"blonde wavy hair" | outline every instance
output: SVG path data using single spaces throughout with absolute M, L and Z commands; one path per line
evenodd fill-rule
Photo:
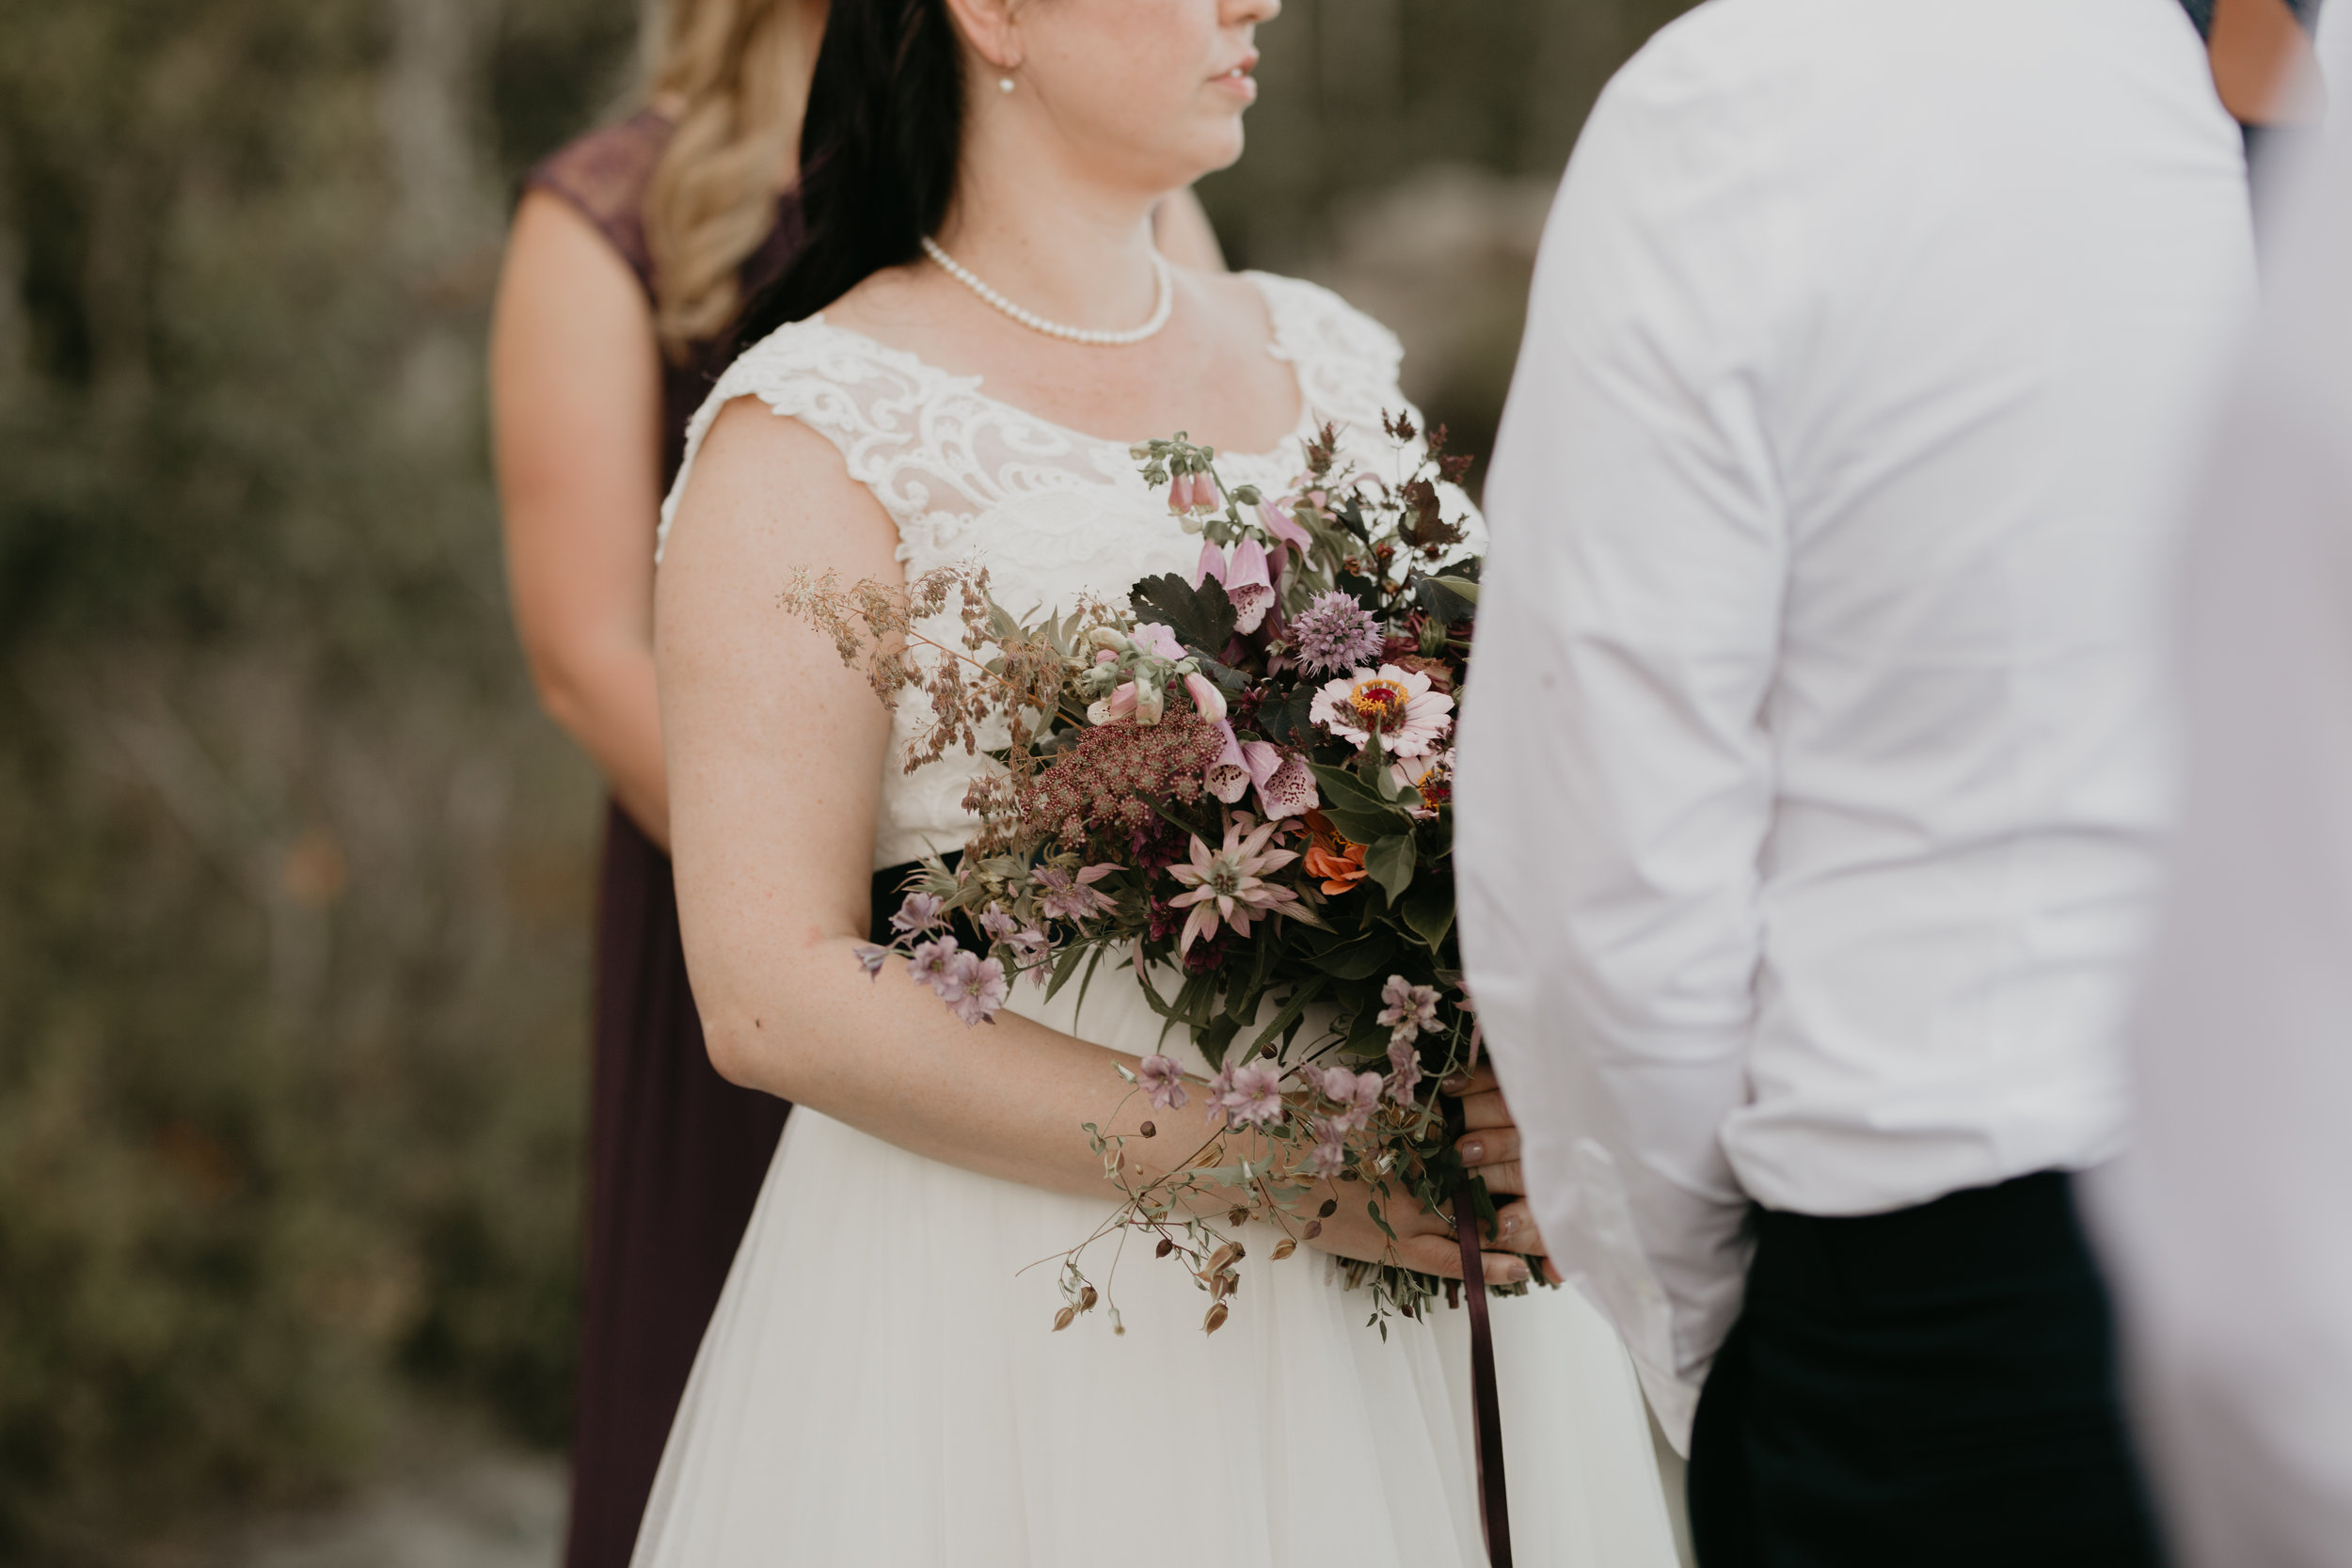
M 773 229 L 779 185 L 793 174 L 824 8 L 823 0 L 664 0 L 647 87 L 653 102 L 674 115 L 676 127 L 650 180 L 642 214 L 656 281 L 656 328 L 666 354 L 675 360 L 692 344 L 722 334 L 739 310 L 738 272 Z

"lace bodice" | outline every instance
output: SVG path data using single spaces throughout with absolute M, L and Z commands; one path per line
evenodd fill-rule
M 899 558 L 910 577 L 977 559 L 988 566 L 994 597 L 1016 615 L 1070 608 L 1082 595 L 1119 600 L 1140 577 L 1192 569 L 1202 549 L 1144 483 L 1125 443 L 1062 428 L 986 395 L 980 377 L 955 375 L 818 316 L 785 326 L 745 353 L 724 372 L 689 427 L 685 463 L 662 512 L 664 544 L 696 452 L 723 404 L 749 395 L 826 436 L 897 524 Z M 1252 273 L 1272 319 L 1271 354 L 1294 366 L 1303 401 L 1294 436 L 1270 453 L 1218 455 L 1225 481 L 1281 494 L 1302 467 L 1303 442 L 1326 420 L 1340 425 L 1343 449 L 1364 471 L 1390 473 L 1399 460 L 1381 430 L 1381 415 L 1408 407 L 1396 382 L 1402 349 L 1391 332 L 1312 283 Z M 877 869 L 963 844 L 974 825 L 960 804 L 975 773 L 989 763 L 955 752 L 910 775 L 898 764 L 917 718 L 913 701 L 900 708 L 882 787 L 874 864 Z M 1173 432 L 1136 432 L 1136 441 Z

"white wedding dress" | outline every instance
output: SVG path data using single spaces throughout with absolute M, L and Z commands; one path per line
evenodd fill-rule
M 1056 1334 L 1057 1258 L 1100 1225 L 1112 1206 L 1011 1184 L 914 1155 L 801 1106 L 793 1112 L 677 1416 L 636 1548 L 635 1568 L 877 1565 L 886 1568 L 1447 1568 L 1485 1563 L 1474 1490 L 1466 1310 L 1370 1329 L 1368 1298 L 1342 1289 L 1319 1253 L 1271 1262 L 1274 1232 L 1253 1225 L 1230 1322 L 1212 1338 L 1200 1331 L 1207 1299 L 1184 1271 L 1131 1244 L 1113 1277 L 1124 1335 L 1099 1309 Z M 691 428 L 688 463 L 722 404 L 748 394 L 828 436 L 897 522 L 909 575 L 978 557 L 1016 614 L 1192 566 L 1200 550 L 1142 483 L 1124 444 L 1074 434 L 990 399 L 977 378 L 952 375 L 818 318 L 781 328 L 729 369 Z M 1515 1546 L 1524 1568 L 1671 1568 L 1677 1559 L 1640 1392 L 1613 1332 L 1572 1291 L 1542 1290 L 1494 1304 Z M 1396 340 L 1324 289 L 1257 276 L 1275 326 L 1271 352 L 1294 366 L 1305 401 L 1297 436 L 1336 420 L 1359 465 L 1386 472 L 1397 460 L 1379 429 L 1382 410 L 1402 408 Z M 970 759 L 953 755 L 912 776 L 886 767 L 876 868 L 961 843 Z M 1074 985 L 1050 1005 L 1019 985 L 1013 1010 L 1121 1051 L 1152 1051 L 1161 1030 L 1130 974 L 1104 969 L 1078 1015 Z M 1280 493 L 1301 464 L 1297 440 L 1262 457 L 1219 456 L 1224 476 Z M 962 1045 L 979 1071 L 1003 1037 L 980 1028 Z M 1110 1270 L 1116 1237 L 1087 1255 L 1093 1278 Z

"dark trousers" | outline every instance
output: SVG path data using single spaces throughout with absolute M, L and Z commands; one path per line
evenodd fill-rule
M 1710 1371 L 1697 1417 L 1688 1480 L 1694 1541 L 1701 1568 L 2153 1568 L 2162 1560 L 2122 1415 L 2108 1301 L 2076 1218 L 2067 1177 L 2045 1172 L 1881 1216 L 1825 1218 L 1757 1210 L 1757 1241 L 1742 1314 Z

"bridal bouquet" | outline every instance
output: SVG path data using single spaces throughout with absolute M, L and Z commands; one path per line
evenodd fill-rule
M 1146 1180 L 1125 1158 L 1125 1137 L 1086 1127 L 1124 1202 L 1063 1260 L 1061 1328 L 1104 1297 L 1082 1265 L 1090 1243 L 1122 1227 L 1152 1233 L 1157 1257 L 1181 1259 L 1207 1291 L 1206 1329 L 1225 1322 L 1243 1248 L 1230 1231 L 1253 1216 L 1282 1228 L 1277 1259 L 1317 1234 L 1338 1200 L 1307 1205 L 1334 1180 L 1380 1224 L 1399 1201 L 1439 1208 L 1462 1180 L 1435 1086 L 1473 1065 L 1479 1041 L 1454 939 L 1449 745 L 1466 665 L 1480 566 L 1446 500 L 1468 465 L 1403 417 L 1389 419 L 1397 473 L 1373 476 L 1343 462 L 1332 428 L 1310 442 L 1291 493 L 1276 498 L 1219 480 L 1215 451 L 1177 436 L 1133 449 L 1144 476 L 1203 545 L 1194 570 L 1135 582 L 1123 603 L 1091 602 L 1025 623 L 993 603 L 978 566 L 937 570 L 902 587 L 796 579 L 785 608 L 818 625 L 890 705 L 918 692 L 930 710 L 905 760 L 910 771 L 958 747 L 994 757 L 964 800 L 979 829 L 958 860 L 925 862 L 891 923 L 895 940 L 860 950 L 871 974 L 894 952 L 967 1023 L 990 1022 L 1016 983 L 1085 990 L 1104 962 L 1130 967 L 1168 1028 L 1185 1029 L 1214 1073 L 1203 1082 L 1165 1053 L 1122 1071 L 1166 1124 L 1141 1123 L 1142 1137 L 1174 1134 L 1192 1107 L 1200 1147 L 1168 1175 Z M 1346 1264 L 1351 1283 L 1371 1288 L 1373 1321 L 1421 1311 L 1441 1282 L 1391 1264 Z

